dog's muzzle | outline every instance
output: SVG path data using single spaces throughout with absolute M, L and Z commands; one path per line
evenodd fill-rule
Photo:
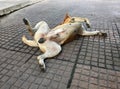
M 43 43 L 47 40 L 44 38 L 40 38 L 38 42 L 41 43 Z

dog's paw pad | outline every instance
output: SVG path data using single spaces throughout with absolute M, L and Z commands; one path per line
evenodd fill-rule
M 107 37 L 107 33 L 105 32 L 99 32 L 98 35 L 100 36 Z
M 27 19 L 25 18 L 23 18 L 23 21 L 25 25 L 28 25 L 29 24 Z
M 42 68 L 41 69 L 42 72 L 46 72 L 46 69 Z
M 42 72 L 45 72 L 46 70 L 47 69 L 43 66 L 45 65 L 39 65 L 40 68 Z
M 91 28 L 91 25 L 90 24 L 86 24 L 88 28 Z
M 104 37 L 107 37 L 107 33 L 103 32 L 105 33 L 102 33 L 103 38 Z

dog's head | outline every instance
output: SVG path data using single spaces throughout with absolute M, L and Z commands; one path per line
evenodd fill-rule
M 61 22 L 61 26 L 63 24 L 76 22 L 85 22 L 88 28 L 90 28 L 90 23 L 88 19 L 87 18 L 75 17 L 71 17 L 67 12 L 62 23 Z

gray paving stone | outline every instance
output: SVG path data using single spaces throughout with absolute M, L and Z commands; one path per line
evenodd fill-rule
M 47 87 L 47 85 L 48 87 L 51 81 L 50 79 L 44 79 L 42 83 L 42 85 Z
M 39 86 L 39 88 L 37 89 L 47 89 L 47 87 L 45 86 L 41 86 L 43 85 Z
M 27 80 L 27 81 L 31 83 L 34 82 L 34 81 L 36 77 L 31 75 Z
M 5 74 L 4 75 L 9 71 L 7 69 L 3 69 L 1 72 L 1 74 Z
M 5 76 L 1 78 L 2 83 L 3 82 L 5 82 L 10 78 L 8 76 Z
M 28 79 L 29 75 L 30 74 L 25 74 L 25 73 L 19 78 L 24 81 Z
M 11 86 L 8 84 L 6 85 L 4 85 L 0 88 L 3 89 L 10 89 Z
M 21 87 L 23 89 L 28 89 L 30 87 L 31 83 L 29 82 L 24 82 Z
M 59 82 L 55 81 L 52 81 L 49 87 L 49 89 L 58 89 Z
M 5 84 L 5 85 L 10 84 L 11 85 L 15 83 L 17 79 L 18 78 L 15 78 L 11 77 Z
M 19 79 L 19 80 L 16 81 L 14 85 L 18 87 L 20 87 L 23 83 L 25 81 L 23 81 Z
M 62 83 L 60 83 L 58 87 L 58 89 L 65 89 L 66 88 L 66 84 Z
M 15 86 L 11 86 L 10 89 L 19 89 L 19 87 Z
M 106 88 L 116 89 L 118 88 L 118 84 L 117 83 L 119 78 L 116 74 L 116 71 L 106 69 L 98 68 L 96 72 L 96 69 L 89 69 L 89 65 L 87 69 L 87 67 L 88 66 L 78 64 L 76 68 L 76 70 L 81 70 L 82 68 L 82 71 L 80 72 L 75 71 L 77 72 L 75 72 L 71 86 L 71 88 L 74 87 L 82 88 L 88 89 L 88 87 L 91 89 L 99 89 L 97 88 L 103 89 L 101 88 L 105 89 L 103 88 L 108 89 Z M 88 72 L 84 73 L 83 73 L 86 69 L 91 73 L 88 75 L 85 74 Z
M 38 87 L 39 85 L 33 83 L 33 85 L 32 83 L 29 89 L 38 89 Z
M 43 80 L 43 78 L 37 78 L 34 83 L 39 84 L 41 84 Z

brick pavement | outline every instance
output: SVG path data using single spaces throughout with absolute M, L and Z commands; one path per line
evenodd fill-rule
M 63 46 L 63 51 L 57 56 L 51 59 L 46 60 L 46 64 L 47 68 L 46 72 L 44 73 L 40 71 L 36 57 L 38 55 L 41 53 L 38 48 L 36 48 L 30 47 L 22 43 L 21 38 L 23 34 L 27 35 L 27 37 L 31 39 L 31 38 L 28 34 L 23 24 L 19 24 L 17 23 L 14 25 L 10 25 L 6 27 L 0 27 L 0 34 L 1 32 L 0 39 L 0 89 L 68 89 L 66 88 L 73 89 L 120 89 L 120 22 L 118 18 L 110 16 L 106 17 L 105 18 L 103 14 L 98 16 L 96 14 L 90 15 L 84 12 L 84 16 L 88 17 L 91 21 L 91 25 L 92 25 L 91 29 L 87 29 L 90 30 L 96 30 L 105 31 L 109 34 L 107 38 L 99 37 L 100 36 L 80 37 L 76 38 L 74 41 L 67 44 Z M 32 19 L 36 21 L 39 17 L 38 18 L 37 16 Z M 79 12 L 71 12 L 77 14 Z M 31 24 L 34 25 L 34 23 Z
M 39 68 L 36 58 L 36 56 L 40 53 L 39 49 L 26 46 L 26 45 L 21 42 L 21 37 L 24 33 L 25 34 L 30 38 L 28 35 L 27 31 L 21 26 L 14 26 L 3 28 L 0 31 L 2 34 L 0 37 L 0 56 L 0 85 L 1 89 L 66 89 L 67 87 L 71 89 L 119 89 L 120 87 L 120 53 L 119 30 L 120 29 L 118 23 L 112 22 L 103 21 L 103 23 L 99 24 L 100 23 L 99 21 L 95 22 L 96 26 L 94 26 L 94 21 L 92 24 L 93 25 L 91 30 L 104 30 L 108 33 L 108 37 L 106 38 L 96 36 L 75 38 L 77 39 L 63 46 L 63 51 L 56 57 L 52 59 L 46 61 L 47 66 L 47 70 L 46 73 L 42 73 Z M 108 26 L 104 27 L 106 23 L 107 25 Z M 101 25 L 101 28 L 99 28 L 99 25 Z

